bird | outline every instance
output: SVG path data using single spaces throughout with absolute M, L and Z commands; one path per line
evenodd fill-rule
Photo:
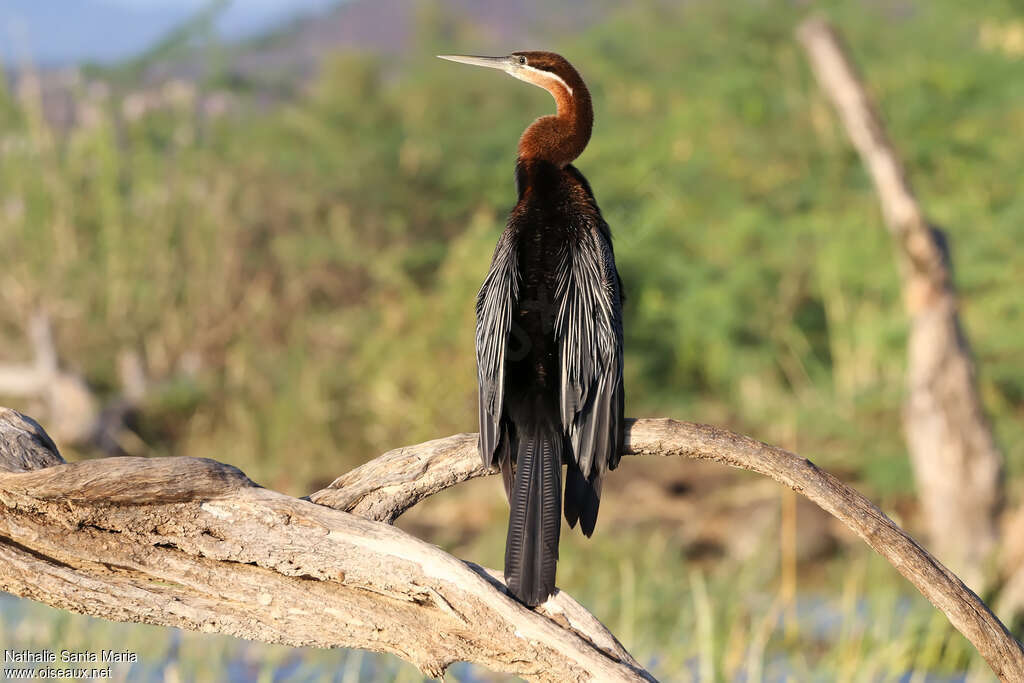
M 479 453 L 485 467 L 500 467 L 510 508 L 505 557 L 505 578 L 510 593 L 526 606 L 536 607 L 554 594 L 562 511 L 571 529 L 578 523 L 583 534 L 590 538 L 596 523 L 604 475 L 619 465 L 624 439 L 622 284 L 615 262 L 610 229 L 600 210 L 588 181 L 573 164 L 590 141 L 593 123 L 592 98 L 579 72 L 563 57 L 552 52 L 524 51 L 501 57 L 439 55 L 442 59 L 505 71 L 510 76 L 545 89 L 555 98 L 556 113 L 533 120 L 519 139 L 515 171 L 517 199 L 493 253 L 489 270 L 476 298 L 476 350 L 479 415 Z M 562 463 L 566 465 L 563 503 Z

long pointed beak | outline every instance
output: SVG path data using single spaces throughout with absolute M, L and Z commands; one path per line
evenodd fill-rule
M 504 70 L 508 64 L 508 57 L 502 57 L 471 56 L 465 55 L 438 55 L 439 58 L 455 62 L 471 65 Z

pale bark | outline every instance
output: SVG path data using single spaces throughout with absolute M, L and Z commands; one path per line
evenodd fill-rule
M 309 496 L 310 500 L 318 504 L 354 513 L 369 519 L 390 523 L 422 499 L 463 481 L 494 473 L 484 466 L 477 454 L 477 433 L 463 433 L 409 447 L 397 448 L 337 478 L 328 487 Z
M 474 435 L 464 434 L 392 451 L 337 480 L 335 486 L 312 495 L 312 500 L 355 510 L 369 519 L 258 488 L 235 468 L 210 460 L 190 458 L 114 458 L 59 465 L 39 426 L 10 411 L 0 411 L 0 461 L 45 468 L 0 475 L 0 588 L 59 607 L 115 620 L 154 623 L 296 645 L 355 647 L 394 653 L 436 676 L 452 661 L 464 660 L 538 680 L 647 680 L 649 676 L 595 618 L 562 591 L 535 612 L 507 597 L 499 574 L 459 560 L 376 519 L 391 520 L 430 494 L 489 472 L 478 465 Z M 970 640 L 1003 681 L 1024 681 L 1024 649 L 976 596 L 864 497 L 795 454 L 710 426 L 658 419 L 629 421 L 626 452 L 635 455 L 669 455 L 711 460 L 764 474 L 800 492 L 840 519 L 897 568 Z
M 961 326 L 945 235 L 929 224 L 910 187 L 903 165 L 886 135 L 883 123 L 835 30 L 821 19 L 810 19 L 797 30 L 819 84 L 831 100 L 874 183 L 888 229 L 898 248 L 905 306 L 910 319 L 907 385 L 903 427 L 932 546 L 938 556 L 978 590 L 985 585 L 986 571 L 998 538 L 998 519 L 1003 501 L 1003 458 L 995 442 L 980 399 L 969 345 Z
M 9 409 L 0 408 L 0 472 L 27 472 L 65 463 L 50 437 L 35 420 Z
M 0 589 L 57 607 L 114 620 L 152 623 L 297 646 L 350 647 L 394 653 L 436 678 L 453 661 L 469 661 L 537 680 L 560 681 L 599 680 L 638 681 L 651 679 L 599 622 L 567 594 L 559 592 L 538 611 L 531 611 L 509 597 L 493 573 L 460 560 L 393 527 L 261 488 L 232 466 L 197 458 L 108 458 L 63 465 L 39 426 L 12 411 L 0 408 L 0 469 L 26 470 L 0 474 Z

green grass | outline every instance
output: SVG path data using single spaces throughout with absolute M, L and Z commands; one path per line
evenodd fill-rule
M 264 485 L 300 495 L 385 449 L 474 428 L 473 300 L 513 197 L 514 143 L 525 124 L 552 108 L 548 95 L 492 73 L 478 73 L 430 58 L 441 42 L 446 52 L 479 51 L 478 41 L 464 31 L 445 37 L 427 20 L 408 57 L 338 56 L 307 92 L 273 109 L 245 108 L 250 92 L 237 92 L 242 110 L 214 120 L 197 117 L 188 91 L 173 105 L 135 119 L 125 115 L 120 99 L 81 89 L 87 122 L 63 138 L 43 124 L 36 99 L 0 91 L 0 329 L 6 362 L 29 357 L 21 328 L 36 305 L 51 310 L 62 356 L 107 397 L 117 392 L 116 357 L 123 348 L 139 349 L 160 389 L 145 404 L 140 432 L 152 455 L 202 455 L 235 464 Z M 592 86 L 597 116 L 594 140 L 577 165 L 589 178 L 614 232 L 617 257 L 626 287 L 627 412 L 717 423 L 793 449 L 850 479 L 883 505 L 908 498 L 913 488 L 900 428 L 907 334 L 895 259 L 868 178 L 811 76 L 791 31 L 807 10 L 798 3 L 760 1 L 633 4 L 583 34 L 552 46 L 574 61 Z M 818 3 L 842 29 L 877 99 L 928 214 L 950 234 L 965 324 L 979 364 L 982 394 L 1008 461 L 1013 499 L 1024 467 L 1024 366 L 1019 361 L 1019 331 L 1024 323 L 1024 196 L 1020 192 L 1024 146 L 1024 62 L 1011 37 L 1021 25 L 1019 4 L 1004 0 L 975 5 L 939 0 L 926 3 Z M 837 557 L 807 588 L 844 617 L 840 635 L 810 646 L 805 624 L 777 628 L 778 590 L 772 539 L 751 566 L 689 567 L 668 531 L 567 546 L 559 578 L 662 674 L 692 666 L 725 679 L 756 665 L 766 672 L 779 660 L 812 677 L 845 670 L 852 680 L 883 679 L 911 669 L 956 672 L 974 664 L 965 646 L 893 572 L 865 554 Z M 498 528 L 467 556 L 500 565 Z

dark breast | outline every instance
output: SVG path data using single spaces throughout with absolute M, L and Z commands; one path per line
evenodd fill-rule
M 514 310 L 507 354 L 506 393 L 510 398 L 542 397 L 556 411 L 560 383 L 558 349 L 555 337 L 555 326 L 559 309 L 558 274 L 566 251 L 579 241 L 579 231 L 592 224 L 591 216 L 595 210 L 586 189 L 575 175 L 546 162 L 534 162 L 517 167 L 519 200 L 510 217 L 508 228 L 517 246 L 519 283 L 518 307 Z

